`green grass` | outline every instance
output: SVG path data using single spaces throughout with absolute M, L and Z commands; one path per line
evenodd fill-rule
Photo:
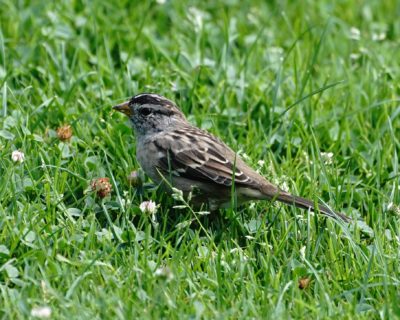
M 50 306 L 54 319 L 208 318 L 302 318 L 389 319 L 400 318 L 400 179 L 398 154 L 400 150 L 400 43 L 399 4 L 395 1 L 309 1 L 301 2 L 227 1 L 167 1 L 163 3 L 140 1 L 28 1 L 0 0 L 0 319 L 29 318 L 33 307 Z M 139 167 L 135 157 L 135 141 L 125 117 L 111 112 L 111 106 L 139 92 L 153 91 L 177 101 L 191 122 L 221 137 L 263 175 L 299 195 L 324 201 L 334 208 L 365 221 L 365 225 L 342 226 L 335 221 L 281 205 L 261 202 L 234 210 L 221 211 L 221 217 L 200 217 L 188 209 L 173 209 L 176 204 L 147 183 L 143 188 L 130 187 L 125 176 Z M 114 192 L 102 202 L 87 190 L 92 178 L 109 176 Z M 151 199 L 159 204 L 156 223 L 138 210 L 140 202 Z M 55 130 L 62 124 L 71 124 L 74 135 L 69 143 L 59 142 Z M 23 150 L 26 159 L 21 165 L 10 160 L 12 151 Z M 309 287 L 299 290 L 299 279 L 311 279 Z M 332 161 L 325 157 L 331 151 Z

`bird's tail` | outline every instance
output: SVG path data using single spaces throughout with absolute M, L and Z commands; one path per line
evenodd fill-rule
M 284 203 L 308 210 L 317 211 L 313 202 L 307 199 L 297 196 L 295 196 L 285 192 L 280 192 L 275 198 L 275 199 Z M 318 204 L 318 210 L 324 215 L 338 219 L 338 218 L 346 222 L 350 222 L 351 218 L 341 213 L 332 210 L 324 205 Z

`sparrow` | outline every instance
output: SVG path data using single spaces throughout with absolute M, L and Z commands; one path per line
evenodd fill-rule
M 291 194 L 281 189 L 270 182 L 245 163 L 233 150 L 217 137 L 189 123 L 184 114 L 174 102 L 160 95 L 151 93 L 144 93 L 133 96 L 130 100 L 112 107 L 113 109 L 127 115 L 136 135 L 136 157 L 143 170 L 154 182 L 159 183 L 167 182 L 173 187 L 180 190 L 185 194 L 192 193 L 192 204 L 199 206 L 207 204 L 211 212 L 221 207 L 229 207 L 232 203 L 232 191 L 238 204 L 252 200 L 277 200 L 286 204 L 313 211 L 318 211 L 327 216 L 340 219 L 347 222 L 351 219 L 343 214 L 332 210 L 327 206 L 320 204 L 316 207 L 313 201 Z

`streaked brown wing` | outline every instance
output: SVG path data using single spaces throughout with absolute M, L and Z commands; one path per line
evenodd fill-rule
M 215 183 L 231 187 L 234 173 L 234 180 L 236 185 L 245 185 L 251 187 L 255 187 L 255 182 L 241 170 L 236 164 L 239 160 L 233 151 L 222 142 L 206 132 L 193 128 L 189 128 L 185 131 L 177 130 L 166 134 L 154 141 L 155 144 L 159 150 L 159 154 L 165 154 L 159 160 L 159 170 L 167 175 L 171 173 L 188 179 Z M 187 132 L 190 131 L 195 130 L 195 132 Z

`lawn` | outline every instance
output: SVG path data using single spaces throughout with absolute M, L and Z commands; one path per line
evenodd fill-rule
M 245 318 L 282 319 L 295 318 L 400 319 L 400 178 L 399 165 L 400 139 L 400 7 L 398 1 L 243 1 L 235 0 L 213 1 L 46 1 L 0 0 L 0 319 L 46 318 L 61 319 L 230 319 Z M 213 217 L 194 211 L 184 201 L 166 196 L 145 177 L 143 185 L 132 185 L 127 177 L 134 170 L 141 174 L 135 155 L 135 139 L 127 119 L 110 108 L 140 92 L 155 92 L 176 101 L 192 123 L 219 136 L 265 177 L 296 194 L 325 203 L 359 221 L 347 224 L 277 203 L 259 202 L 221 211 Z M 90 188 L 96 178 L 108 178 L 113 188 L 103 200 Z M 149 199 L 158 205 L 156 215 L 144 214 L 138 206 Z M 59 133 L 62 125 L 72 128 L 72 138 Z

